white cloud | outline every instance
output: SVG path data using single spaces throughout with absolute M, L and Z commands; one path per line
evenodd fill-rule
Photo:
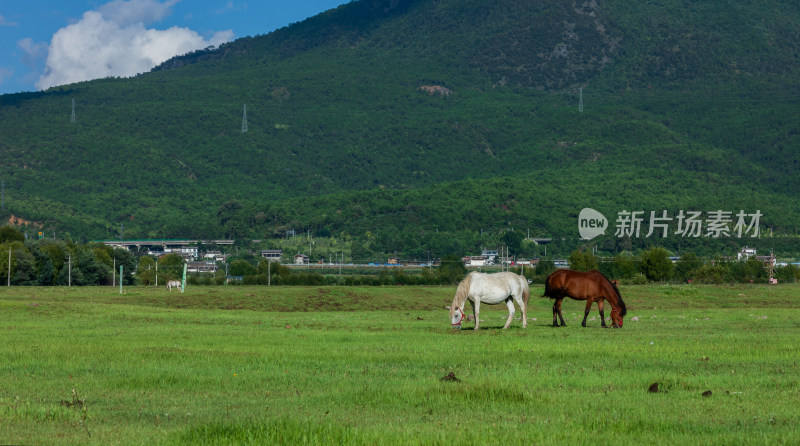
M 11 22 L 6 19 L 0 13 L 0 26 L 17 26 L 19 25 L 15 22 Z
M 247 9 L 247 3 L 237 5 L 232 1 L 228 0 L 224 6 L 214 11 L 215 14 L 218 15 L 224 14 L 233 11 L 238 11 L 243 9 Z
M 178 0 L 169 0 L 164 3 L 160 3 L 155 0 L 115 0 L 98 8 L 98 10 L 106 19 L 122 26 L 137 23 L 150 24 L 162 20 L 171 13 L 171 7 L 180 1 Z
M 13 73 L 14 72 L 10 70 L 2 67 L 0 67 L 0 84 L 2 84 L 6 78 L 10 78 Z
M 45 42 L 35 42 L 30 38 L 25 38 L 18 41 L 17 45 L 23 52 L 20 59 L 24 64 L 34 70 L 38 70 L 40 65 L 47 57 L 48 44 Z
M 148 29 L 145 25 L 162 19 L 170 13 L 170 8 L 179 0 L 169 0 L 163 3 L 153 0 L 115 0 L 93 11 L 86 12 L 80 21 L 59 30 L 53 35 L 49 48 L 45 71 L 36 84 L 36 88 L 43 89 L 58 85 L 112 76 L 126 77 L 149 71 L 153 67 L 174 56 L 229 41 L 234 37 L 231 30 L 219 32 L 207 40 L 188 28 L 172 27 L 166 30 Z

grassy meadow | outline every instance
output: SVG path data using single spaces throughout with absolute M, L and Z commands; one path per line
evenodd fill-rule
M 541 287 L 532 288 L 528 329 L 522 330 L 519 318 L 504 332 L 505 306 L 482 306 L 482 330 L 451 330 L 447 309 L 456 287 L 189 287 L 184 294 L 151 288 L 66 288 L 13 287 L 0 289 L 0 444 L 623 444 L 799 444 L 800 356 L 800 286 L 622 286 L 621 291 L 629 309 L 623 329 L 602 329 L 594 307 L 586 329 L 580 326 L 584 303 L 565 300 L 563 307 L 568 327 L 552 328 L 551 301 L 541 298 Z M 656 382 L 659 392 L 647 391 Z

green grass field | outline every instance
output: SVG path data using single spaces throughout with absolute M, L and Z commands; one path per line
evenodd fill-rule
M 523 330 L 518 319 L 504 332 L 505 306 L 482 306 L 481 331 L 450 329 L 446 307 L 451 302 L 455 287 L 271 287 L 191 287 L 183 294 L 162 289 L 127 287 L 121 295 L 113 288 L 3 288 L 0 293 L 0 443 L 21 444 L 682 444 L 799 444 L 800 285 L 714 287 L 649 285 L 621 287 L 629 311 L 622 330 L 602 329 L 594 308 L 587 329 L 580 326 L 584 303 L 564 301 L 568 327 L 552 328 L 551 300 L 539 298 L 541 287 L 532 288 L 528 328 Z M 659 393 L 647 392 L 652 383 L 658 383 Z M 459 381 L 440 380 L 451 372 Z

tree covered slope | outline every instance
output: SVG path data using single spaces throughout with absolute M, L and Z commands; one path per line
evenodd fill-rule
M 736 2 L 659 0 L 651 2 L 595 1 L 360 0 L 274 32 L 171 59 L 149 73 L 126 79 L 106 79 L 58 87 L 44 92 L 0 96 L 0 173 L 6 185 L 4 212 L 83 239 L 117 236 L 123 224 L 126 238 L 175 237 L 268 236 L 288 226 L 335 229 L 362 237 L 367 228 L 357 222 L 383 215 L 401 215 L 387 224 L 401 232 L 424 228 L 451 231 L 484 227 L 527 226 L 543 234 L 574 236 L 572 223 L 581 207 L 652 210 L 689 208 L 766 210 L 763 223 L 787 233 L 797 232 L 800 130 L 797 113 L 800 73 L 800 5 L 787 1 Z M 402 216 L 408 207 L 430 208 L 447 196 L 450 212 L 417 213 L 413 221 Z M 351 218 L 336 217 L 359 200 L 365 202 Z M 514 207 L 503 203 L 502 194 L 520 193 Z M 71 101 L 76 103 L 76 123 L 70 123 Z M 243 107 L 247 107 L 247 133 L 242 132 Z

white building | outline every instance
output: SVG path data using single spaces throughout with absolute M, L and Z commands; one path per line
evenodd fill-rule
M 203 257 L 204 259 L 213 261 L 218 262 L 224 262 L 226 256 L 219 251 L 208 251 L 204 253 Z
M 492 265 L 496 263 L 496 260 L 500 253 L 496 250 L 483 250 L 482 254 L 480 255 L 486 258 L 485 264 L 488 265 Z
M 283 254 L 283 250 L 277 250 L 271 249 L 273 250 L 261 250 L 261 256 L 271 261 L 280 261 L 281 258 Z
M 488 265 L 487 257 L 483 256 L 469 256 L 464 259 L 465 266 L 472 267 L 480 267 Z
M 751 257 L 756 256 L 756 249 L 754 248 L 750 248 L 746 246 L 742 248 L 742 249 L 737 255 L 737 260 L 740 261 L 745 261 L 749 259 Z

